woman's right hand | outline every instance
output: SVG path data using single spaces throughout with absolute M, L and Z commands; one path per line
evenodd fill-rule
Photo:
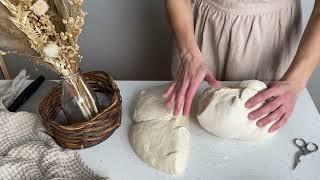
M 192 101 L 195 94 L 202 81 L 207 81 L 209 85 L 214 86 L 219 85 L 219 81 L 217 81 L 208 68 L 200 51 L 196 53 L 185 53 L 181 58 L 180 65 L 178 68 L 178 72 L 175 80 L 164 93 L 163 95 L 166 99 L 167 97 L 166 106 L 171 109 L 174 109 L 174 115 L 178 115 L 183 107 L 183 115 L 188 115 L 190 112 Z

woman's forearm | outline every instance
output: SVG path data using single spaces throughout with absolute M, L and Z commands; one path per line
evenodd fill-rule
M 194 34 L 194 27 L 193 22 L 192 7 L 191 0 L 166 0 L 166 6 L 167 12 L 171 25 L 172 28 L 175 34 L 176 39 L 178 48 L 180 52 L 180 55 L 184 55 L 187 53 L 199 52 L 199 50 Z
M 306 85 L 308 80 L 314 71 L 320 63 L 320 1 L 316 0 L 313 11 L 301 40 L 297 53 L 293 61 L 288 70 L 284 76 L 282 80 L 295 81 L 300 87 L 298 88 L 304 88 Z

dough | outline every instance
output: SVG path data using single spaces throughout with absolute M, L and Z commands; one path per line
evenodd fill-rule
M 145 90 L 141 91 L 137 99 L 136 100 L 135 111 L 134 109 L 133 120 L 135 122 L 140 122 L 152 120 L 159 120 L 159 119 L 167 121 L 172 119 L 173 118 L 174 118 L 173 112 L 174 111 L 169 109 L 164 106 L 165 98 L 162 97 L 163 92 L 165 91 L 165 87 L 168 87 L 166 86 L 158 86 Z
M 130 136 L 130 141 L 137 155 L 145 162 L 151 166 L 155 168 L 171 174 L 181 174 L 185 170 L 188 155 L 189 143 L 189 133 L 186 127 L 179 125 L 176 120 L 168 121 L 154 120 L 152 121 L 148 121 L 143 123 L 139 123 L 133 126 Z
M 260 128 L 255 124 L 257 120 L 253 121 L 249 120 L 247 117 L 250 112 L 262 106 L 262 104 L 260 104 L 255 107 L 251 109 L 247 109 L 244 105 L 246 101 L 255 95 L 260 91 L 266 88 L 266 86 L 263 82 L 254 80 L 240 82 L 239 88 L 232 88 L 224 87 L 217 89 L 210 88 L 206 90 L 200 98 L 198 111 L 197 118 L 201 126 L 208 131 L 217 136 L 242 140 L 257 140 L 272 136 L 273 133 L 268 133 L 268 129 L 271 127 L 272 123 L 271 123 L 264 127 Z
M 162 98 L 162 94 L 167 86 L 162 86 L 156 87 L 141 92 L 137 99 L 136 107 L 133 113 L 133 118 L 134 124 L 130 132 L 129 140 L 136 154 L 146 163 L 152 167 L 170 174 L 182 174 L 185 170 L 189 153 L 189 132 L 187 128 L 188 123 L 188 119 L 181 115 L 175 117 L 172 110 L 168 110 L 164 105 L 164 98 Z

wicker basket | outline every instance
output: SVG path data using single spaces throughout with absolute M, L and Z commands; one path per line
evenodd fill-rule
M 118 87 L 110 76 L 104 72 L 94 72 L 83 73 L 84 78 L 95 92 L 103 93 L 107 95 L 112 95 L 112 101 L 110 105 L 90 120 L 85 122 L 68 125 L 64 125 L 55 120 L 58 114 L 62 109 L 61 102 L 61 83 L 51 89 L 46 97 L 43 98 L 39 106 L 39 112 L 42 118 L 43 124 L 47 130 L 48 134 L 52 136 L 55 141 L 62 147 L 73 149 L 82 149 L 94 146 L 105 140 L 112 135 L 115 130 L 119 127 L 121 123 L 122 109 L 121 105 L 122 101 Z

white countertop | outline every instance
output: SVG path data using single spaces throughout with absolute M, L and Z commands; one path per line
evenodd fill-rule
M 320 145 L 320 116 L 307 90 L 302 93 L 297 102 L 295 110 L 287 124 L 278 133 L 273 139 L 258 143 L 248 143 L 234 140 L 218 138 L 208 133 L 200 127 L 196 120 L 192 118 L 189 129 L 191 134 L 191 148 L 186 173 L 182 176 L 174 176 L 168 175 L 150 167 L 138 158 L 131 147 L 128 138 L 129 130 L 132 124 L 131 113 L 133 106 L 132 102 L 138 92 L 144 89 L 154 85 L 164 84 L 166 82 L 134 81 L 119 81 L 118 83 L 123 99 L 123 108 L 122 125 L 110 138 L 98 145 L 91 148 L 79 151 L 85 162 L 97 173 L 101 175 L 110 177 L 114 180 L 167 180 L 172 179 L 195 180 L 278 180 L 320 180 L 320 151 L 314 153 L 303 159 L 295 171 L 290 170 L 293 164 L 295 154 L 298 150 L 291 141 L 295 138 L 300 137 Z M 30 112 L 37 112 L 38 107 L 41 97 L 47 94 L 48 89 L 52 83 L 46 82 L 40 89 L 20 110 L 26 110 Z

